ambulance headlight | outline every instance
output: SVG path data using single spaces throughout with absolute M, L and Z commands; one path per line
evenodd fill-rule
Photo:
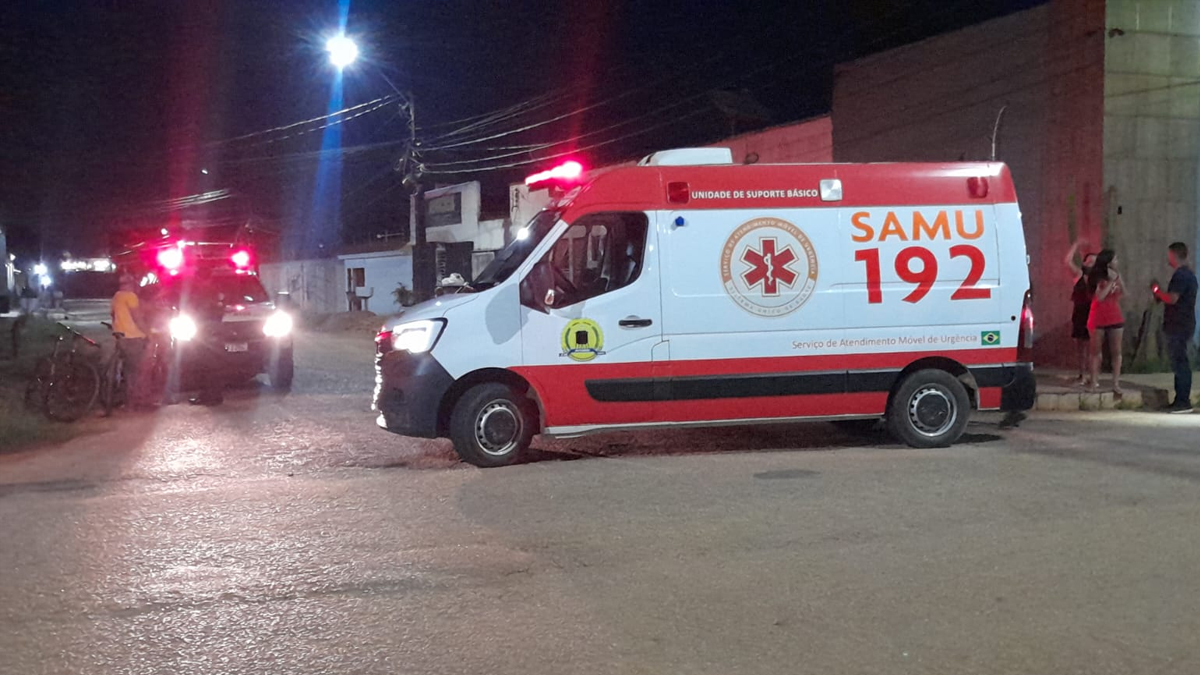
M 446 320 L 421 320 L 397 325 L 392 330 L 392 341 L 394 349 L 406 351 L 413 353 L 423 353 L 431 350 L 444 330 L 446 324 Z
M 168 326 L 171 338 L 177 341 L 184 342 L 192 340 L 198 334 L 198 327 L 195 321 L 189 316 L 185 314 L 180 314 L 170 319 Z
M 287 312 L 277 311 L 269 317 L 263 326 L 263 333 L 269 337 L 280 338 L 285 337 L 290 334 L 293 328 L 293 319 Z

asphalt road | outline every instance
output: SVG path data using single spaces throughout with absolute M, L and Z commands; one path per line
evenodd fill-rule
M 538 462 L 485 472 L 458 464 L 446 444 L 393 437 L 373 427 L 368 399 L 372 376 L 369 338 L 303 334 L 294 393 L 279 397 L 257 387 L 238 390 L 222 408 L 170 407 L 157 413 L 86 422 L 91 433 L 68 444 L 0 455 L 0 673 L 571 673 L 1055 673 L 1200 673 L 1200 418 L 1115 413 L 1035 418 L 1013 432 L 998 432 L 992 419 L 973 425 L 966 444 L 927 452 L 841 435 L 825 425 L 630 434 L 538 444 Z

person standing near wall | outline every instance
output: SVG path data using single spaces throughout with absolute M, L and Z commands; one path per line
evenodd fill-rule
M 1102 360 L 1104 343 L 1108 342 L 1113 376 L 1113 393 L 1119 397 L 1124 394 L 1120 387 L 1122 359 L 1124 317 L 1120 304 L 1124 291 L 1123 284 L 1117 267 L 1119 260 L 1112 249 L 1104 249 L 1097 256 L 1089 277 L 1089 288 L 1093 296 L 1088 322 L 1091 344 L 1091 374 L 1089 387 L 1096 390 L 1099 386 L 1099 376 Z
M 1088 325 L 1092 296 L 1088 281 L 1088 277 L 1096 259 L 1095 254 L 1079 252 L 1087 244 L 1082 239 L 1073 244 L 1064 261 L 1076 279 L 1072 292 L 1071 299 L 1073 306 L 1071 323 L 1072 327 L 1072 338 L 1076 341 L 1079 375 L 1074 384 L 1082 386 L 1089 381 L 1090 365 L 1090 333 Z M 1078 253 L 1081 265 L 1075 262 Z
M 1192 372 L 1189 354 L 1189 348 L 1196 324 L 1195 309 L 1197 294 L 1197 278 L 1188 265 L 1188 248 L 1183 242 L 1174 242 L 1168 248 L 1168 261 L 1174 272 L 1165 293 L 1156 281 L 1152 283 L 1152 291 L 1157 299 L 1165 304 L 1163 323 L 1163 332 L 1167 340 L 1168 354 L 1174 372 L 1175 400 L 1167 411 L 1173 414 L 1184 414 L 1194 412 L 1191 399 Z

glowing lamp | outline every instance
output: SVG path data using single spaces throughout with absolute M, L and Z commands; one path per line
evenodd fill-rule
M 177 272 L 183 266 L 184 258 L 182 249 L 177 247 L 162 249 L 157 255 L 157 261 L 160 266 L 172 272 Z
M 359 52 L 358 47 L 354 41 L 344 35 L 339 35 L 329 39 L 326 43 L 326 51 L 328 52 L 331 63 L 340 70 L 351 64 L 358 58 Z
M 530 175 L 525 180 L 525 185 L 532 185 L 552 181 L 573 182 L 579 180 L 583 173 L 583 167 L 579 162 L 570 160 L 548 170 Z

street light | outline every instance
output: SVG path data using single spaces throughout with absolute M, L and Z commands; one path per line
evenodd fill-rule
M 326 43 L 326 51 L 328 52 L 331 63 L 340 70 L 352 64 L 359 57 L 359 50 L 357 44 L 350 38 L 344 35 L 338 35 L 329 39 Z

